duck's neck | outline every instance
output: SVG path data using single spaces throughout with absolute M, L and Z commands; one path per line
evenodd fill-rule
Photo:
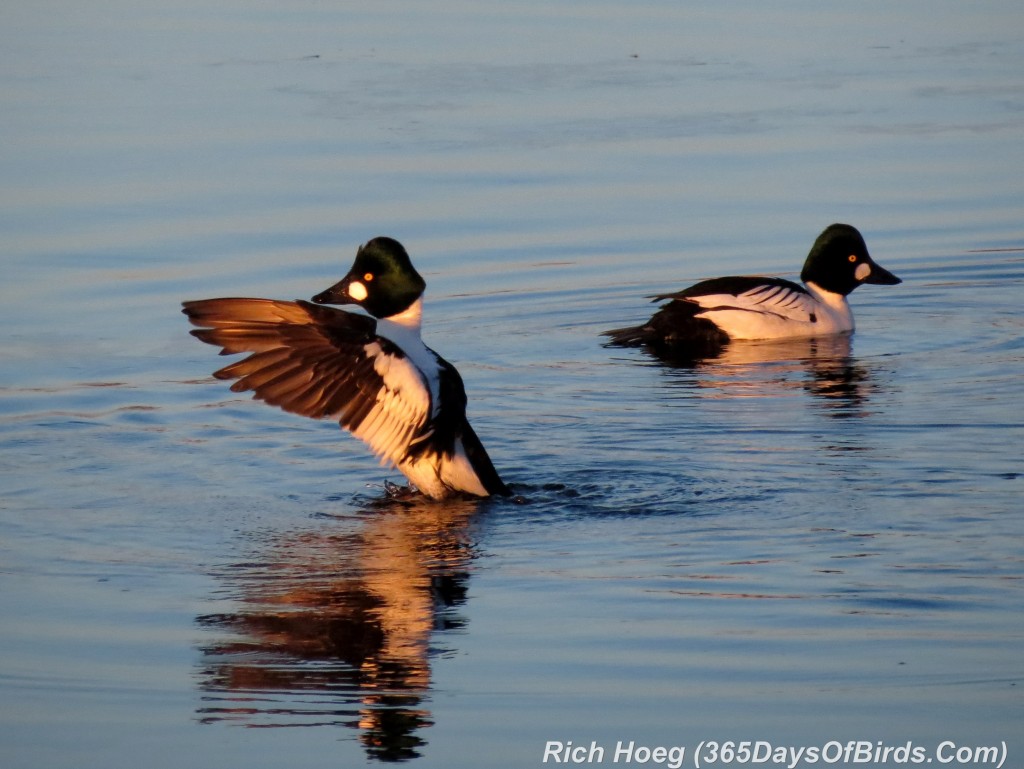
M 378 322 L 396 327 L 407 333 L 419 337 L 422 320 L 423 301 L 421 296 L 413 302 L 409 307 L 400 312 L 382 319 Z

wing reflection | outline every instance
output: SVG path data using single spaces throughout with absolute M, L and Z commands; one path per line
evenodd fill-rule
M 837 418 L 863 417 L 870 394 L 876 388 L 869 368 L 852 355 L 852 339 L 848 334 L 827 337 L 795 339 L 760 342 L 736 342 L 717 348 L 702 357 L 688 358 L 657 358 L 667 367 L 686 376 L 687 384 L 718 391 L 728 396 L 775 394 L 789 390 L 806 392 L 813 395 L 830 416 Z
M 384 502 L 376 509 L 368 510 L 356 530 L 317 529 L 279 540 L 250 561 L 233 565 L 219 574 L 233 609 L 199 617 L 197 623 L 221 636 L 202 648 L 200 680 L 204 704 L 198 711 L 202 722 L 236 722 L 252 727 L 340 725 L 358 729 L 369 757 L 392 761 L 416 757 L 424 742 L 418 733 L 433 722 L 424 701 L 430 685 L 430 658 L 439 653 L 434 632 L 463 626 L 457 608 L 465 602 L 469 569 L 474 553 L 470 522 L 479 502 Z

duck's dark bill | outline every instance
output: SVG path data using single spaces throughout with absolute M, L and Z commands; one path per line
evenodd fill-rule
M 867 278 L 863 281 L 864 283 L 884 285 L 893 285 L 900 284 L 902 280 L 887 270 L 876 263 L 872 263 L 871 267 L 871 271 Z
M 330 304 L 337 305 L 352 304 L 355 299 L 350 295 L 349 288 L 350 279 L 346 278 L 324 291 L 312 297 L 311 301 L 317 304 Z

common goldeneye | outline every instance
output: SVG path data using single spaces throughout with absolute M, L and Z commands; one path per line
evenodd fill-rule
M 352 268 L 340 282 L 306 302 L 249 298 L 224 298 L 183 302 L 183 311 L 198 328 L 190 332 L 202 341 L 222 347 L 221 354 L 253 353 L 213 373 L 217 379 L 237 379 L 230 388 L 233 392 L 253 391 L 255 398 L 288 411 L 314 418 L 332 417 L 369 446 L 384 464 L 394 464 L 422 494 L 437 499 L 458 495 L 510 495 L 466 417 L 466 394 L 458 370 L 421 341 L 422 296 L 426 285 L 399 241 L 379 236 L 359 248 Z M 370 316 L 322 306 L 329 304 L 353 304 L 362 307 Z
M 735 276 L 709 279 L 677 292 L 653 297 L 653 301 L 671 300 L 656 312 L 646 324 L 604 332 L 613 345 L 630 347 L 645 346 L 661 354 L 714 352 L 732 340 L 757 340 L 823 336 L 853 332 L 855 322 L 846 297 L 862 283 L 892 285 L 900 283 L 900 279 L 874 262 L 859 231 L 851 225 L 837 223 L 829 226 L 819 235 L 809 253 L 800 276 L 805 285 L 774 277 Z

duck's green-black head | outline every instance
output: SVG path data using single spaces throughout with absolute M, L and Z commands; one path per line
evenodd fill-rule
M 801 273 L 801 279 L 804 283 L 813 282 L 823 289 L 846 296 L 863 283 L 893 285 L 901 283 L 900 279 L 874 262 L 868 252 L 866 244 L 860 232 L 852 225 L 836 223 L 829 226 L 819 235 L 811 249 Z
M 405 248 L 396 240 L 386 237 L 376 237 L 359 248 L 354 262 L 349 272 L 340 282 L 311 299 L 316 304 L 357 304 L 377 318 L 386 318 L 402 312 L 410 307 L 423 293 L 426 283 L 413 266 Z

